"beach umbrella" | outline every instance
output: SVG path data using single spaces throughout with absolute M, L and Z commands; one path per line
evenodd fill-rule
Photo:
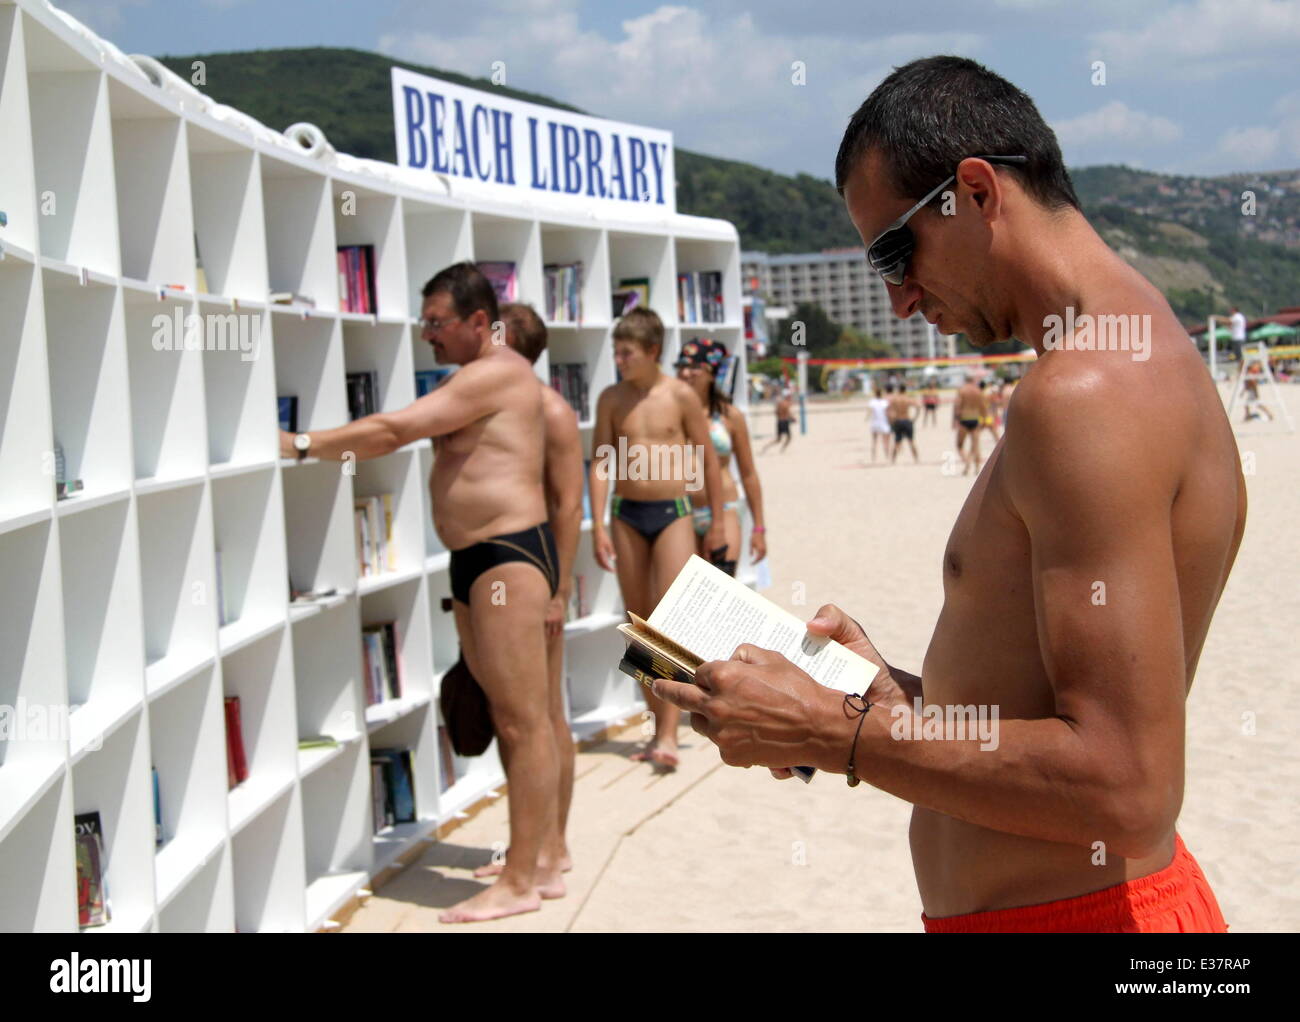
M 1295 328 L 1286 327 L 1280 324 L 1270 322 L 1251 331 L 1248 335 L 1251 340 L 1259 340 L 1272 339 L 1280 337 L 1294 338 L 1297 332 Z

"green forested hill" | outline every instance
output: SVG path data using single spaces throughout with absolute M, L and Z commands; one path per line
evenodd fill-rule
M 1300 303 L 1300 172 L 1285 172 L 1209 179 L 1148 173 L 1124 167 L 1090 167 L 1071 171 L 1086 212 L 1111 245 L 1162 289 L 1185 321 L 1204 321 L 1205 314 L 1237 303 L 1252 317 Z M 207 81 L 202 89 L 213 98 L 244 111 L 277 130 L 304 119 L 318 125 L 340 152 L 389 161 L 395 159 L 389 69 L 394 64 L 461 84 L 567 110 L 577 109 L 546 97 L 459 74 L 392 60 L 382 55 L 349 49 L 305 48 L 158 58 L 188 81 L 193 60 L 204 60 Z M 740 232 L 742 247 L 775 253 L 807 251 L 861 244 L 830 181 L 804 174 L 783 175 L 748 164 L 676 149 L 678 210 L 732 221 Z M 1256 213 L 1245 216 L 1241 196 L 1247 190 L 1255 197 Z M 828 177 L 833 154 L 826 155 Z

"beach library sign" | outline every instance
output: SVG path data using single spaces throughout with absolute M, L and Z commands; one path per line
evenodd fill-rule
M 674 150 L 671 132 L 577 114 L 461 86 L 393 66 L 391 76 L 398 166 L 448 177 L 478 196 L 514 203 L 528 199 L 590 211 L 595 204 L 611 215 L 667 215 L 675 212 Z

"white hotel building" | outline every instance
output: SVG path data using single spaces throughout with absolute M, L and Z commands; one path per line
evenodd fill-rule
M 902 357 L 926 357 L 929 353 L 929 325 L 919 313 L 904 321 L 894 315 L 884 283 L 867 267 L 864 248 L 829 249 L 823 252 L 773 255 L 754 251 L 741 253 L 742 287 L 765 296 L 770 305 L 792 308 L 799 302 L 816 303 L 835 321 L 852 327 L 893 345 Z M 935 354 L 942 355 L 949 351 L 949 339 L 937 334 Z

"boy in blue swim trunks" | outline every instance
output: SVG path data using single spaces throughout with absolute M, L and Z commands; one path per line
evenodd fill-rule
M 689 386 L 660 370 L 664 331 L 660 317 L 650 308 L 636 307 L 621 318 L 613 330 L 614 358 L 622 379 L 602 392 L 597 402 L 590 481 L 594 556 L 603 569 L 617 572 L 625 609 L 646 619 L 695 550 L 689 493 L 704 490 L 710 495 L 714 519 L 706 539 L 712 549 L 725 547 L 719 465 L 702 406 Z M 678 762 L 676 733 L 681 711 L 644 690 L 648 708 L 655 716 L 655 732 L 647 749 L 633 757 L 672 770 Z M 603 511 L 612 477 L 614 490 L 609 530 L 605 527 Z

